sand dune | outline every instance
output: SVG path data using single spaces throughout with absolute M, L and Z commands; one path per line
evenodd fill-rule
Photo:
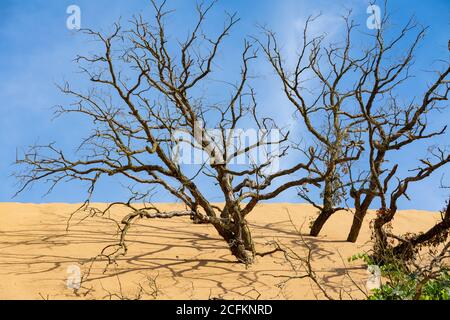
M 236 263 L 223 242 L 209 225 L 193 225 L 188 218 L 176 218 L 168 220 L 142 220 L 131 229 L 128 237 L 129 249 L 127 255 L 119 259 L 117 264 L 104 272 L 105 262 L 101 261 L 91 264 L 90 259 L 98 254 L 102 248 L 115 241 L 115 224 L 111 221 L 99 218 L 89 218 L 80 222 L 81 215 L 76 217 L 68 233 L 66 227 L 68 215 L 78 206 L 63 204 L 30 204 L 4 203 L 0 206 L 0 299 L 103 299 L 123 297 L 133 298 L 139 295 L 145 299 L 204 299 L 213 298 L 236 299 L 313 299 L 324 298 L 308 279 L 293 279 L 283 284 L 284 276 L 302 275 L 301 269 L 296 274 L 280 253 L 257 258 L 256 263 L 248 268 Z M 335 215 L 323 230 L 323 235 L 317 238 L 304 237 L 314 250 L 313 266 L 329 293 L 336 296 L 343 287 L 356 299 L 364 296 L 346 274 L 347 270 L 356 284 L 364 288 L 368 275 L 362 262 L 347 262 L 347 258 L 367 248 L 370 239 L 369 222 L 374 216 L 373 211 L 366 220 L 358 243 L 352 244 L 344 241 L 352 219 L 351 213 L 342 212 Z M 275 240 L 288 246 L 299 254 L 304 254 L 304 245 L 291 222 L 289 215 L 297 228 L 302 226 L 305 233 L 310 218 L 315 216 L 315 209 L 308 205 L 296 204 L 265 204 L 257 207 L 249 218 L 258 251 L 263 252 L 273 249 L 267 242 Z M 406 211 L 399 213 L 394 222 L 394 231 L 398 233 L 424 231 L 439 219 L 438 213 L 418 211 Z M 90 267 L 90 274 L 77 292 L 67 288 L 66 282 L 71 266 L 78 266 L 84 275 Z M 172 204 L 160 204 L 161 209 L 175 210 L 180 206 Z M 111 216 L 118 221 L 125 212 L 117 209 Z

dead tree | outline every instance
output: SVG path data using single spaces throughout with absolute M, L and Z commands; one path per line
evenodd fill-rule
M 359 81 L 349 81 L 360 64 L 368 59 L 370 52 L 363 52 L 359 58 L 351 56 L 352 42 L 352 34 L 356 26 L 350 19 L 350 13 L 344 18 L 346 29 L 346 36 L 343 43 L 325 45 L 323 35 L 312 37 L 308 36 L 310 24 L 318 17 L 308 17 L 303 31 L 302 44 L 294 66 L 289 68 L 281 51 L 275 34 L 271 30 L 264 29 L 266 40 L 259 42 L 282 84 L 284 92 L 295 108 L 316 146 L 317 155 L 313 164 L 316 170 L 320 171 L 325 178 L 322 184 L 321 203 L 316 202 L 309 194 L 308 190 L 299 189 L 299 195 L 308 202 L 318 209 L 319 213 L 311 227 L 310 233 L 313 237 L 318 235 L 326 222 L 335 212 L 347 209 L 346 204 L 351 180 L 347 179 L 350 167 L 359 159 L 364 149 L 363 135 L 365 130 L 364 124 L 365 120 L 359 109 L 354 107 L 357 101 Z
M 442 102 L 447 101 L 449 88 L 448 81 L 450 70 L 448 62 L 444 62 L 445 66 L 441 70 L 436 72 L 436 77 L 420 98 L 412 97 L 405 103 L 398 95 L 397 90 L 407 83 L 411 76 L 410 70 L 414 62 L 414 54 L 417 47 L 425 35 L 426 28 L 422 28 L 412 20 L 408 22 L 398 35 L 388 41 L 385 32 L 388 22 L 387 13 L 382 20 L 382 26 L 375 36 L 375 42 L 370 59 L 360 66 L 364 76 L 361 80 L 361 84 L 358 90 L 357 97 L 361 112 L 366 120 L 367 132 L 366 138 L 368 153 L 368 173 L 363 183 L 352 184 L 351 195 L 354 200 L 355 213 L 352 225 L 347 240 L 352 242 L 356 241 L 367 211 L 376 198 L 381 199 L 381 206 L 385 208 L 384 195 L 387 190 L 389 182 L 394 176 L 396 171 L 388 162 L 393 154 L 399 156 L 404 148 L 413 144 L 418 145 L 418 142 L 435 138 L 445 134 L 446 128 L 433 128 L 427 121 L 427 116 L 433 112 L 437 112 L 446 105 Z M 395 47 L 405 53 L 402 57 L 397 58 L 391 53 Z M 430 168 L 420 168 L 428 173 L 415 178 L 419 181 L 429 176 L 434 170 L 429 173 Z M 409 45 L 403 44 L 409 36 L 413 38 Z
M 57 111 L 58 115 L 72 113 L 85 116 L 92 121 L 93 132 L 82 144 L 73 159 L 53 144 L 32 147 L 18 162 L 23 169 L 17 174 L 23 183 L 20 192 L 38 180 L 52 183 L 50 190 L 56 185 L 71 179 L 89 183 L 89 197 L 84 206 L 98 215 L 107 212 L 89 208 L 92 195 L 99 180 L 111 176 L 123 177 L 149 191 L 145 192 L 133 191 L 130 199 L 108 205 L 107 211 L 116 205 L 126 205 L 131 211 L 120 224 L 120 241 L 113 254 L 126 253 L 125 235 L 134 221 L 147 218 L 166 218 L 189 215 L 198 221 L 211 224 L 228 244 L 232 254 L 241 262 L 251 263 L 256 251 L 246 218 L 260 201 L 273 199 L 286 190 L 304 185 L 316 185 L 323 180 L 322 174 L 311 166 L 317 154 L 312 148 L 306 153 L 306 160 L 291 167 L 271 170 L 273 163 L 288 155 L 288 132 L 281 129 L 277 139 L 267 139 L 269 131 L 278 129 L 273 119 L 258 117 L 256 97 L 249 83 L 249 64 L 258 54 L 249 42 L 245 42 L 241 56 L 242 70 L 236 83 L 222 88 L 221 92 L 230 91 L 217 102 L 204 95 L 210 85 L 215 66 L 220 63 L 217 58 L 219 50 L 232 29 L 239 21 L 235 14 L 228 16 L 222 32 L 213 38 L 204 31 L 204 22 L 213 5 L 197 7 L 198 19 L 186 40 L 177 42 L 166 34 L 166 19 L 173 12 L 152 1 L 155 17 L 154 22 L 148 23 L 140 16 L 133 18 L 129 29 L 124 31 L 121 25 L 115 24 L 113 32 L 107 35 L 91 30 L 83 31 L 102 45 L 102 52 L 89 56 L 79 56 L 76 60 L 91 83 L 91 88 L 84 92 L 74 89 L 67 83 L 61 87 L 62 92 L 74 98 L 74 103 L 68 107 L 60 106 Z M 150 203 L 151 190 L 166 192 L 186 205 L 186 210 L 181 212 L 161 212 Z M 209 156 L 197 166 L 194 174 L 192 168 L 179 162 L 180 155 L 176 152 L 182 144 Z M 248 122 L 261 133 L 256 140 L 248 145 L 232 142 Z M 204 193 L 215 187 L 224 201 L 223 207 L 214 206 Z M 265 160 L 258 163 L 253 162 L 253 152 L 265 149 Z M 232 166 L 238 157 L 248 160 L 244 166 Z M 289 182 L 279 180 L 290 176 Z M 275 147 L 276 151 L 268 151 L 269 147 Z M 135 205 L 139 200 L 144 206 Z M 214 135 L 209 129 L 216 129 Z
M 386 166 L 391 154 L 399 155 L 403 148 L 419 141 L 444 135 L 446 128 L 435 130 L 426 121 L 427 115 L 440 109 L 447 100 L 449 69 L 447 62 L 420 99 L 414 98 L 405 104 L 398 96 L 398 92 L 411 76 L 410 70 L 414 62 L 414 52 L 427 31 L 411 19 L 400 31 L 397 35 L 389 36 L 387 32 L 389 21 L 386 9 L 379 29 L 373 34 L 365 34 L 367 38 L 366 47 L 358 48 L 354 46 L 354 30 L 357 26 L 349 19 L 350 14 L 344 17 L 346 34 L 345 40 L 338 44 L 324 45 L 324 36 L 308 37 L 308 26 L 315 18 L 308 18 L 303 34 L 303 45 L 300 49 L 295 66 L 289 71 L 273 32 L 265 30 L 267 41 L 261 44 L 269 60 L 282 83 L 286 96 L 295 107 L 311 137 L 319 147 L 325 157 L 316 157 L 313 164 L 325 177 L 322 187 L 322 205 L 317 205 L 304 193 L 300 194 L 318 208 L 320 213 L 312 227 L 311 234 L 316 236 L 324 224 L 335 211 L 343 209 L 336 204 L 336 195 L 344 195 L 341 200 L 353 199 L 354 218 L 347 240 L 351 242 L 356 241 L 368 210 L 374 202 L 383 192 L 383 186 L 379 180 L 380 176 L 384 177 L 389 170 Z M 399 57 L 396 51 L 403 53 Z

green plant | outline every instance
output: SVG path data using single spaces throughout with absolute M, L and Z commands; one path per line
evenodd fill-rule
M 354 255 L 348 259 L 349 261 L 362 260 L 368 265 L 377 265 L 380 269 L 383 281 L 380 288 L 372 290 L 368 296 L 368 300 L 450 300 L 450 269 L 444 264 L 435 262 L 442 261 L 442 253 L 433 259 L 428 266 L 419 265 L 413 262 L 408 263 L 404 260 L 396 258 L 394 255 L 388 255 L 384 258 L 385 263 L 378 265 L 374 260 L 372 256 L 367 253 L 360 253 Z M 443 252 L 445 252 L 446 246 Z
M 370 300 L 410 300 L 414 299 L 423 300 L 450 300 L 450 275 L 448 270 L 443 269 L 435 279 L 428 279 L 423 277 L 418 273 L 392 269 L 387 269 L 383 266 L 382 271 L 382 275 L 387 277 L 389 280 L 378 289 L 373 290 L 371 295 L 369 297 Z

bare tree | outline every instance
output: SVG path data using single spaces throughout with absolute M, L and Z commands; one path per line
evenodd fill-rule
M 398 165 L 389 166 L 389 156 L 393 154 L 399 155 L 405 147 L 415 144 L 420 146 L 419 142 L 444 135 L 447 127 L 435 128 L 428 123 L 427 118 L 431 113 L 439 111 L 446 105 L 441 102 L 447 101 L 449 86 L 448 80 L 450 71 L 448 62 L 444 62 L 445 66 L 441 71 L 437 71 L 435 79 L 423 94 L 421 98 L 412 97 L 406 103 L 398 95 L 397 90 L 411 78 L 410 69 L 414 62 L 414 54 L 417 47 L 425 35 L 426 28 L 421 27 L 411 19 L 398 35 L 387 42 L 385 32 L 389 20 L 386 12 L 382 24 L 375 37 L 374 55 L 360 67 L 364 75 L 357 96 L 361 111 L 366 119 L 368 152 L 368 166 L 370 170 L 365 182 L 356 186 L 352 184 L 351 194 L 355 204 L 355 214 L 352 226 L 347 241 L 355 242 L 368 209 L 376 198 L 380 198 L 382 209 L 386 206 L 384 197 L 397 170 Z M 420 181 L 426 178 L 437 169 L 448 162 L 448 156 L 439 150 L 437 164 L 417 169 L 420 173 L 416 177 L 404 180 L 407 184 L 412 181 Z M 405 54 L 398 59 L 391 54 L 394 48 L 402 49 Z M 405 47 L 402 41 L 407 41 L 408 37 L 412 37 L 412 42 Z M 426 160 L 420 160 L 424 163 L 429 164 Z
M 317 236 L 326 222 L 335 212 L 346 209 L 344 206 L 350 181 L 346 177 L 353 162 L 359 159 L 364 148 L 364 143 L 361 138 L 365 129 L 362 125 L 365 120 L 361 113 L 353 107 L 357 94 L 357 86 L 346 80 L 358 65 L 367 58 L 369 53 L 364 53 L 360 59 L 354 59 L 350 56 L 351 42 L 351 34 L 356 25 L 349 19 L 350 13 L 344 17 L 346 25 L 346 40 L 344 44 L 331 44 L 327 46 L 323 45 L 324 35 L 309 38 L 308 33 L 310 25 L 318 17 L 308 17 L 303 33 L 302 45 L 293 68 L 289 68 L 281 52 L 276 36 L 272 31 L 265 29 L 266 42 L 259 41 L 268 59 L 282 83 L 284 92 L 289 100 L 295 107 L 312 139 L 315 143 L 316 156 L 312 166 L 324 176 L 321 196 L 322 202 L 318 203 L 310 196 L 308 190 L 300 188 L 299 195 L 318 209 L 319 213 L 312 226 L 310 232 L 311 236 Z
M 171 13 L 164 4 L 152 3 L 156 18 L 151 25 L 140 16 L 132 18 L 130 29 L 124 31 L 120 24 L 115 24 L 113 32 L 107 35 L 91 30 L 83 31 L 102 45 L 102 52 L 88 56 L 78 56 L 76 61 L 93 86 L 85 92 L 74 90 L 67 82 L 60 89 L 75 100 L 71 106 L 58 106 L 57 115 L 72 113 L 84 115 L 90 119 L 94 127 L 92 134 L 84 140 L 73 160 L 53 144 L 32 147 L 18 162 L 23 169 L 17 174 L 23 183 L 19 192 L 38 181 L 50 181 L 51 189 L 60 182 L 75 180 L 89 183 L 88 198 L 80 209 L 103 215 L 114 206 L 127 206 L 131 211 L 119 225 L 120 241 L 113 248 L 113 253 L 105 249 L 104 255 L 113 258 L 126 252 L 126 233 L 134 221 L 145 218 L 165 218 L 190 216 L 197 221 L 211 224 L 228 244 L 232 254 L 242 263 L 251 263 L 256 251 L 246 218 L 259 202 L 274 198 L 287 189 L 308 184 L 316 185 L 323 180 L 322 173 L 311 166 L 317 154 L 313 148 L 306 152 L 306 160 L 291 167 L 278 170 L 270 170 L 271 165 L 288 154 L 288 131 L 278 128 L 272 119 L 258 117 L 255 93 L 249 83 L 249 63 L 257 57 L 257 52 L 247 40 L 241 54 L 242 66 L 239 80 L 230 86 L 230 95 L 214 103 L 202 94 L 211 82 L 214 67 L 219 64 L 218 53 L 226 37 L 239 20 L 235 14 L 228 15 L 223 29 L 216 37 L 210 37 L 204 29 L 205 18 L 214 4 L 197 6 L 198 17 L 192 31 L 184 41 L 176 42 L 166 34 L 166 19 Z M 90 202 L 99 179 L 109 176 L 121 176 L 149 191 L 132 191 L 129 200 L 112 203 L 104 210 L 92 209 Z M 161 212 L 150 201 L 151 192 L 166 192 L 185 204 L 187 210 L 179 212 Z M 183 143 L 208 155 L 194 172 L 178 161 L 177 149 Z M 231 144 L 239 129 L 249 123 L 263 133 L 250 145 Z M 215 187 L 223 197 L 224 206 L 217 207 L 210 202 L 204 191 Z M 260 149 L 266 150 L 265 162 L 254 163 L 252 153 Z M 248 163 L 234 170 L 233 164 L 237 157 L 244 157 Z M 268 132 L 275 129 L 281 131 L 278 139 L 267 139 Z M 287 183 L 277 183 L 284 177 L 290 177 Z M 218 134 L 211 134 L 210 128 L 217 129 Z M 277 152 L 268 151 L 269 147 L 276 147 Z
M 324 36 L 308 38 L 308 26 L 315 18 L 308 18 L 303 34 L 303 45 L 300 50 L 293 70 L 288 70 L 274 33 L 266 30 L 267 41 L 261 44 L 269 60 L 281 81 L 286 95 L 300 115 L 307 130 L 318 146 L 320 156 L 316 157 L 313 166 L 325 176 L 322 188 L 322 205 L 317 205 L 305 192 L 300 195 L 319 208 L 319 215 L 312 226 L 311 235 L 317 235 L 322 227 L 333 213 L 344 208 L 339 206 L 340 202 L 353 199 L 354 218 L 347 240 L 351 242 L 356 241 L 368 210 L 377 198 L 383 201 L 388 185 L 396 172 L 389 165 L 390 156 L 400 154 L 402 149 L 414 143 L 444 135 L 446 128 L 434 129 L 427 121 L 427 115 L 443 108 L 448 95 L 450 67 L 447 61 L 443 61 L 444 66 L 420 99 L 412 98 L 406 103 L 400 98 L 398 93 L 411 77 L 410 69 L 414 63 L 414 54 L 427 29 L 420 26 L 412 19 L 395 36 L 389 36 L 389 18 L 386 7 L 380 28 L 373 34 L 365 34 L 369 44 L 366 49 L 353 46 L 355 23 L 349 19 L 351 12 L 344 17 L 346 34 L 345 40 L 337 44 L 324 45 Z M 419 169 L 424 175 L 413 179 L 422 180 L 434 172 L 433 166 Z M 446 159 L 446 155 L 441 155 L 440 163 Z

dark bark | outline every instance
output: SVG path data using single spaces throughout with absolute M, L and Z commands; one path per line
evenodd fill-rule
M 388 238 L 386 234 L 383 229 L 383 227 L 387 222 L 387 220 L 380 217 L 374 220 L 374 233 L 375 241 L 374 248 L 373 259 L 378 265 L 382 265 L 386 262 L 386 258 L 392 256 L 388 251 Z
M 314 222 L 312 226 L 310 231 L 310 235 L 315 237 L 318 236 L 322 229 L 325 224 L 332 215 L 334 212 L 332 211 L 322 210 L 319 215 Z
M 249 228 L 247 222 L 243 222 L 234 224 L 231 228 L 225 228 L 221 226 L 215 225 L 218 232 L 228 244 L 230 250 L 232 255 L 235 256 L 238 261 L 247 264 L 252 264 L 255 253 L 255 249 L 251 233 Z
M 365 217 L 370 206 L 372 202 L 375 197 L 373 194 L 367 195 L 362 202 L 360 194 L 353 194 L 352 196 L 355 200 L 355 211 L 351 228 L 347 238 L 347 241 L 352 243 L 356 242 L 358 237 Z M 374 184 L 370 184 L 372 189 L 375 187 Z
M 355 211 L 355 212 L 351 228 L 347 238 L 347 241 L 352 243 L 356 242 L 360 232 L 364 218 L 366 214 L 366 211 L 359 210 Z
M 314 222 L 312 226 L 310 231 L 310 235 L 315 237 L 318 236 L 323 227 L 328 220 L 336 211 L 333 207 L 333 194 L 334 192 L 332 184 L 333 184 L 333 176 L 331 175 L 326 177 L 323 197 L 323 206 L 320 211 L 319 215 Z M 330 170 L 334 171 L 335 169 L 334 162 L 330 166 Z

